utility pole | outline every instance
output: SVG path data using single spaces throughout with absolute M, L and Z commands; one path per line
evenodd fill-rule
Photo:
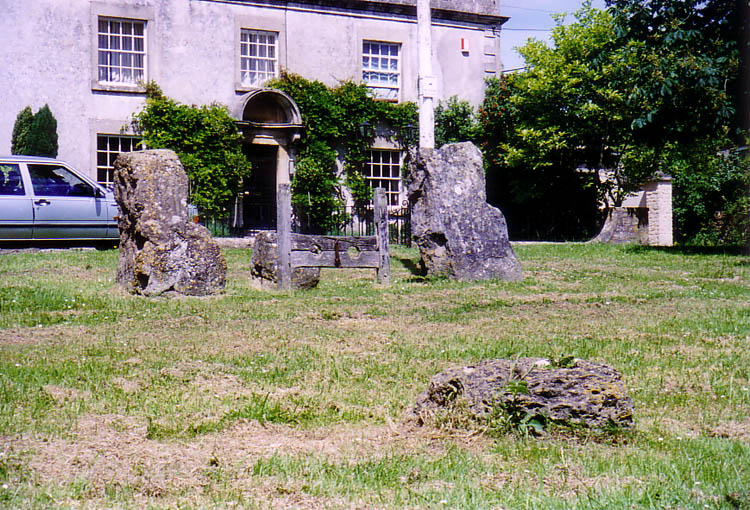
M 434 148 L 434 106 L 433 102 L 436 91 L 436 80 L 432 73 L 431 15 L 430 6 L 430 0 L 417 0 L 417 17 L 418 57 L 419 66 L 418 87 L 419 127 L 419 148 Z

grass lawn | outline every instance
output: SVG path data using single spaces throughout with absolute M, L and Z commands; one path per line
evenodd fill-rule
M 603 245 L 559 244 L 516 246 L 526 276 L 522 282 L 455 282 L 414 276 L 417 250 L 393 249 L 391 287 L 374 285 L 374 270 L 326 270 L 318 289 L 298 292 L 260 291 L 249 285 L 249 252 L 226 249 L 229 268 L 227 293 L 209 298 L 146 298 L 129 295 L 113 284 L 118 251 L 68 250 L 0 253 L 0 508 L 19 508 L 520 509 L 750 509 L 750 257 Z M 531 356 L 560 358 L 568 355 L 610 364 L 622 372 L 635 406 L 635 429 L 612 435 L 552 433 L 540 440 L 517 434 L 488 435 L 479 427 L 418 426 L 405 416 L 432 376 L 444 369 L 489 358 Z

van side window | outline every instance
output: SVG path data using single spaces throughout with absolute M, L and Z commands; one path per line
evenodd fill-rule
M 19 165 L 15 164 L 5 164 L 0 166 L 0 195 L 23 195 L 25 194 Z
M 59 165 L 37 164 L 29 164 L 28 167 L 35 196 L 62 196 L 91 197 L 95 196 L 93 187 L 75 175 L 67 169 Z

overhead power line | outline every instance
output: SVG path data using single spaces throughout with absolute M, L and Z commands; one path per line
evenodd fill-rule
M 502 4 L 501 2 L 501 8 L 512 8 L 525 10 L 542 12 L 551 13 L 555 13 L 556 11 L 546 9 L 527 7 L 516 5 L 506 4 Z

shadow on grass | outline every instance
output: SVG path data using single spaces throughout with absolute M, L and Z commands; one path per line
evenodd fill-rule
M 414 260 L 407 258 L 400 258 L 398 259 L 411 274 L 416 277 L 421 277 L 418 279 L 419 281 L 423 280 L 425 275 L 422 269 Z
M 747 252 L 748 248 L 740 245 L 720 246 L 681 245 L 667 247 L 661 246 L 632 245 L 625 249 L 629 253 L 639 253 L 660 252 L 681 255 L 693 256 L 698 255 L 717 255 L 750 256 Z M 742 265 L 750 265 L 750 259 L 739 262 Z

